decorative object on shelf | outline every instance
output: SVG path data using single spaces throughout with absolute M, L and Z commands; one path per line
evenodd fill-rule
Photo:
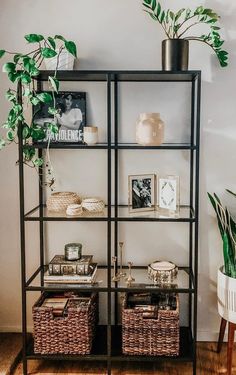
M 77 261 L 67 261 L 63 255 L 55 255 L 53 259 L 50 261 L 48 271 L 49 269 L 49 275 L 76 275 L 74 274 L 81 275 L 87 275 L 89 274 L 91 270 L 91 266 L 93 259 L 93 255 L 82 255 L 80 259 Z
M 144 175 L 137 175 L 129 176 L 129 185 L 128 189 L 129 193 L 129 208 L 130 212 L 137 212 L 154 211 L 156 203 L 156 174 L 146 174 Z
M 84 210 L 94 213 L 98 212 L 102 212 L 104 209 L 105 208 L 105 204 L 102 199 L 96 198 L 86 198 L 82 200 L 82 206 Z
M 61 51 L 57 62 L 57 57 L 53 57 L 46 60 L 45 59 L 45 64 L 46 70 L 53 70 L 57 69 L 58 71 L 63 70 L 74 70 L 75 56 L 72 55 L 66 50 Z M 59 48 L 55 51 L 58 53 L 59 52 Z
M 66 210 L 66 214 L 69 216 L 78 216 L 82 214 L 83 212 L 82 205 L 80 204 L 71 204 L 70 206 L 69 204 Z
M 188 70 L 189 41 L 193 40 L 201 42 L 209 46 L 215 53 L 222 68 L 228 66 L 228 52 L 221 49 L 224 42 L 219 33 L 220 27 L 216 24 L 220 17 L 216 12 L 211 9 L 200 6 L 193 10 L 183 8 L 175 13 L 169 9 L 167 10 L 163 10 L 160 3 L 155 0 L 143 0 L 143 4 L 147 9 L 144 10 L 151 16 L 151 18 L 160 23 L 168 39 L 162 42 L 162 69 L 168 71 L 175 71 Z M 208 26 L 208 32 L 199 36 L 186 34 L 191 28 L 198 24 L 202 24 Z
M 148 265 L 148 275 L 150 279 L 154 282 L 154 285 L 171 284 L 177 276 L 178 272 L 178 268 L 174 263 L 167 261 L 156 261 Z
M 59 35 L 45 37 L 39 34 L 29 34 L 24 37 L 27 42 L 34 45 L 30 52 L 16 53 L 0 50 L 0 58 L 8 54 L 12 60 L 3 65 L 3 72 L 6 72 L 11 83 L 16 84 L 20 83 L 22 87 L 23 98 L 28 100 L 22 100 L 22 97 L 17 95 L 17 91 L 11 88 L 7 91 L 6 96 L 11 105 L 9 115 L 3 126 L 7 131 L 6 138 L 0 137 L 0 149 L 6 145 L 12 143 L 18 143 L 17 139 L 20 133 L 23 145 L 23 152 L 24 164 L 35 168 L 40 176 L 42 165 L 47 165 L 48 172 L 45 176 L 49 178 L 42 182 L 53 190 L 55 179 L 49 155 L 49 148 L 51 137 L 58 132 L 58 127 L 56 117 L 59 111 L 56 107 L 55 94 L 58 92 L 60 83 L 57 77 L 58 63 L 61 54 L 65 50 L 75 57 L 77 56 L 76 46 L 73 41 L 67 41 L 63 36 Z M 53 72 L 48 77 L 48 81 L 51 92 L 39 93 L 35 92 L 35 83 L 34 79 L 40 74 L 40 69 L 42 62 L 53 57 L 57 57 L 57 64 Z M 41 103 L 50 103 L 50 112 L 52 116 L 43 129 L 34 122 L 34 116 L 33 115 L 28 123 L 25 115 L 29 102 L 33 107 Z M 39 158 L 35 148 L 32 143 L 39 142 L 45 138 L 46 133 L 51 134 L 48 138 L 48 146 L 44 158 Z M 58 49 L 58 43 L 60 43 L 60 48 Z
M 169 295 L 155 294 L 151 295 L 151 304 L 137 304 L 129 302 L 129 297 L 132 293 L 126 293 L 122 303 L 122 348 L 123 354 L 129 355 L 172 356 L 178 356 L 179 354 L 180 339 L 179 314 L 179 298 L 178 294 Z
M 159 207 L 161 212 L 166 213 L 170 216 L 174 215 L 179 214 L 180 191 L 179 184 L 179 176 L 167 175 L 168 176 L 163 176 L 159 177 Z
M 92 126 L 87 126 L 85 127 L 84 128 L 84 142 L 88 145 L 93 145 L 97 143 L 98 141 L 98 127 Z
M 49 211 L 54 212 L 59 212 L 66 211 L 67 207 L 72 204 L 79 204 L 80 202 L 80 198 L 76 193 L 72 192 L 56 192 L 51 194 L 47 201 L 47 207 Z
M 117 282 L 120 281 L 120 277 L 119 274 L 116 274 L 116 267 L 117 257 L 115 256 L 112 257 L 113 267 L 114 267 L 113 270 L 113 275 L 112 280 L 113 282 Z
M 65 245 L 65 259 L 68 261 L 73 261 L 81 259 L 82 253 L 82 244 L 80 243 L 70 243 Z
M 162 144 L 164 140 L 164 123 L 161 119 L 159 113 L 140 113 L 138 121 L 137 119 L 136 128 L 136 142 L 141 145 L 146 146 L 158 146 Z
M 121 278 L 126 276 L 126 272 L 123 271 L 123 252 L 124 242 L 119 241 L 121 242 L 119 242 L 120 256 L 120 270 L 118 274 L 119 277 Z
M 71 266 L 67 266 L 66 268 L 68 271 L 68 273 L 65 272 L 65 267 L 63 271 L 64 273 L 61 275 L 50 275 L 48 270 L 45 272 L 44 277 L 44 282 L 50 284 L 94 284 L 95 282 L 97 270 L 97 263 L 91 263 L 89 266 L 89 271 L 86 275 L 78 274 L 72 274 L 71 271 L 74 268 Z
M 58 295 L 43 293 L 33 307 L 34 343 L 34 354 L 56 354 L 87 355 L 91 353 L 92 346 L 96 331 L 96 326 L 98 322 L 98 293 L 85 293 L 72 292 L 68 293 L 62 293 Z M 55 319 L 58 313 L 52 306 L 43 305 L 44 300 L 50 298 L 51 302 L 55 295 L 55 299 L 69 298 L 62 312 L 60 319 Z
M 57 111 L 57 113 L 51 113 L 52 102 L 39 102 L 37 106 L 34 107 L 34 122 L 39 128 L 41 127 L 45 133 L 45 138 L 38 141 L 38 143 L 47 142 L 50 136 L 50 141 L 59 143 L 62 142 L 73 142 L 82 143 L 83 141 L 84 126 L 86 125 L 86 92 L 68 92 L 63 91 L 56 93 L 54 98 Z M 56 121 L 58 131 L 53 134 L 47 131 L 47 124 L 52 121 L 53 117 Z
M 131 273 L 131 269 L 133 265 L 133 262 L 128 262 L 129 272 L 128 277 L 125 279 L 128 285 L 129 285 L 133 282 L 136 280 L 134 279 L 136 278 L 132 277 Z

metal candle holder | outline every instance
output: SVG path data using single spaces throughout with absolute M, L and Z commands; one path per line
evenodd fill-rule
M 131 272 L 131 268 L 133 264 L 133 262 L 128 262 L 129 271 L 129 275 L 128 276 L 125 280 L 126 280 L 127 284 L 130 284 L 135 281 L 135 278 L 132 277 Z
M 112 260 L 114 267 L 113 275 L 112 280 L 113 282 L 117 282 L 120 281 L 120 277 L 119 274 L 116 274 L 116 264 L 117 258 L 118 257 L 114 256 L 113 255 Z
M 120 252 L 120 270 L 119 275 L 120 277 L 124 277 L 126 276 L 126 272 L 123 271 L 123 248 L 124 242 L 119 242 Z

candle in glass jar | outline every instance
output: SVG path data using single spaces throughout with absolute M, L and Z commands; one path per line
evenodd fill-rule
M 98 141 L 98 128 L 94 126 L 87 126 L 85 127 L 84 128 L 84 142 L 89 145 L 92 145 L 97 143 Z

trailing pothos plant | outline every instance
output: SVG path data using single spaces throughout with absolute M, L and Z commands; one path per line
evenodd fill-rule
M 163 10 L 160 3 L 155 0 L 143 0 L 143 4 L 146 8 L 145 10 L 151 17 L 153 19 L 159 23 L 163 29 L 168 39 L 180 39 L 200 41 L 208 45 L 215 53 L 222 67 L 226 67 L 228 64 L 228 52 L 223 50 L 222 46 L 224 42 L 220 35 L 220 28 L 217 23 L 221 17 L 216 12 L 211 9 L 200 6 L 193 10 L 189 8 L 183 8 L 175 13 L 169 9 L 167 10 Z M 186 35 L 187 32 L 195 26 L 199 25 L 204 23 L 208 28 L 208 32 L 199 36 L 191 35 Z
M 7 73 L 10 81 L 14 84 L 22 83 L 22 100 L 18 97 L 17 89 L 9 88 L 6 94 L 6 98 L 10 102 L 11 106 L 6 120 L 2 126 L 6 131 L 5 137 L 0 137 L 0 149 L 13 142 L 18 143 L 19 130 L 21 125 L 21 133 L 23 140 L 23 147 L 24 163 L 38 171 L 44 164 L 48 169 L 48 180 L 44 183 L 51 187 L 55 181 L 49 155 L 49 148 L 51 135 L 58 132 L 58 128 L 56 118 L 58 112 L 56 108 L 55 93 L 58 93 L 59 87 L 59 81 L 57 77 L 57 69 L 61 52 L 65 49 L 76 58 L 77 54 L 75 42 L 66 40 L 63 36 L 59 35 L 45 37 L 39 34 L 29 34 L 24 37 L 27 42 L 35 45 L 29 53 L 17 53 L 4 50 L 0 50 L 0 58 L 6 55 L 12 56 L 11 61 L 4 63 L 2 70 Z M 50 58 L 57 58 L 56 70 L 48 77 L 50 92 L 37 92 L 35 85 L 35 78 L 39 75 L 41 66 L 44 60 Z M 25 113 L 30 104 L 35 107 L 41 103 L 47 103 L 49 106 L 49 112 L 53 117 L 51 121 L 47 123 L 45 128 L 34 123 L 34 116 L 37 110 L 33 111 L 34 115 L 32 115 L 31 120 L 27 122 Z M 48 140 L 48 145 L 45 160 L 38 157 L 34 143 L 45 139 L 47 134 Z
M 225 274 L 230 277 L 236 278 L 236 223 L 228 209 L 223 206 L 219 198 L 215 193 L 212 195 L 208 193 L 208 196 L 215 211 L 217 218 L 218 225 L 220 233 L 222 238 L 223 244 L 224 270 Z M 225 190 L 229 193 L 236 196 L 236 194 L 229 190 Z

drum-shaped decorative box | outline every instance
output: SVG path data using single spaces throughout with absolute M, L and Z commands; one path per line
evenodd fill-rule
M 167 261 L 156 261 L 148 265 L 148 275 L 150 279 L 155 283 L 153 284 L 168 284 L 172 283 L 177 276 L 178 272 L 178 268 L 174 263 Z
M 105 206 L 104 202 L 101 199 L 97 198 L 86 198 L 82 200 L 82 206 L 84 210 L 94 213 L 98 212 L 102 212 L 104 210 Z

